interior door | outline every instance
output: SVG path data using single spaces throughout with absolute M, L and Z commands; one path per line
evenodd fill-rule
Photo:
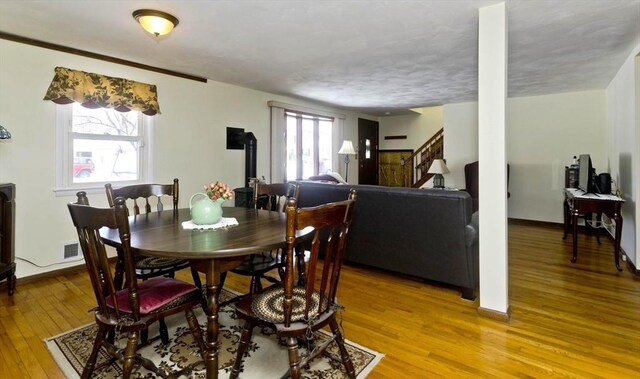
M 378 172 L 379 159 L 378 155 L 379 141 L 378 137 L 379 129 L 379 122 L 360 118 L 358 120 L 358 152 L 357 156 L 358 166 L 358 184 L 379 185 Z

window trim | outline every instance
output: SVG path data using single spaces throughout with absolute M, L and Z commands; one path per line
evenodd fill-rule
M 71 177 L 71 172 L 67 169 L 73 160 L 73 152 L 71 148 L 74 137 L 72 130 L 72 115 L 73 103 L 61 105 L 56 103 L 56 120 L 55 173 L 55 186 L 53 190 L 56 196 L 73 196 L 79 191 L 84 191 L 88 193 L 104 193 L 104 185 L 108 182 L 74 183 Z M 153 132 L 155 120 L 153 116 L 147 116 L 140 113 L 139 118 L 140 147 L 139 160 L 139 180 L 117 181 L 119 186 L 148 182 L 153 176 Z M 99 139 L 110 140 L 114 139 L 98 135 L 77 133 L 75 138 Z M 123 140 L 130 139 L 138 140 L 138 137 L 121 136 Z

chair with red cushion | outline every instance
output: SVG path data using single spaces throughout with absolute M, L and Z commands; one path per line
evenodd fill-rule
M 179 192 L 179 181 L 176 177 L 171 184 L 138 184 L 114 188 L 109 182 L 105 186 L 106 194 L 109 206 L 113 208 L 116 197 L 121 197 L 130 203 L 134 215 L 139 215 L 141 211 L 141 205 L 143 205 L 145 214 L 153 211 L 152 206 L 155 202 L 155 211 L 164 211 L 163 198 L 169 198 L 172 204 L 174 212 L 178 210 Z M 189 261 L 183 259 L 135 256 L 135 274 L 136 278 L 144 280 L 151 278 L 163 276 L 174 277 L 176 271 L 191 267 Z M 115 278 L 116 288 L 121 289 L 123 285 L 122 260 L 122 254 L 118 250 L 118 261 L 116 265 L 116 274 Z M 165 345 L 170 341 L 166 325 L 163 319 L 159 319 L 159 332 L 161 340 Z M 202 288 L 199 274 L 195 269 L 191 268 L 192 277 L 196 286 Z M 141 337 L 143 344 L 147 339 L 147 331 L 143 331 Z M 138 201 L 144 204 L 139 205 Z
M 135 261 L 130 244 L 130 233 L 126 206 L 123 198 L 116 198 L 112 208 L 96 208 L 89 206 L 85 192 L 78 192 L 78 201 L 67 205 L 78 235 L 79 240 L 97 303 L 94 313 L 98 329 L 91 353 L 82 373 L 82 379 L 91 377 L 96 366 L 96 360 L 101 347 L 114 359 L 122 362 L 123 378 L 129 378 L 136 363 L 164 378 L 168 374 L 155 366 L 153 362 L 137 354 L 139 336 L 150 324 L 175 313 L 184 312 L 190 330 L 199 345 L 201 354 L 206 351 L 197 319 L 192 308 L 200 305 L 201 291 L 195 285 L 167 277 L 158 277 L 138 283 L 135 278 Z M 126 288 L 118 289 L 115 284 L 114 278 L 104 244 L 100 236 L 99 230 L 104 227 L 118 229 L 122 247 Z M 106 335 L 111 332 L 127 336 L 126 347 L 119 348 L 107 340 Z
M 356 378 L 353 364 L 344 344 L 344 339 L 336 316 L 341 307 L 336 300 L 337 289 L 356 197 L 356 190 L 351 190 L 348 200 L 326 204 L 310 208 L 296 208 L 296 199 L 287 200 L 286 217 L 285 277 L 282 284 L 271 286 L 260 293 L 246 295 L 236 306 L 236 315 L 246 321 L 244 326 L 230 378 L 237 378 L 242 369 L 242 362 L 250 342 L 254 326 L 266 324 L 275 330 L 278 336 L 286 341 L 291 379 L 298 379 L 311 360 L 322 354 L 343 364 L 347 374 L 352 379 Z M 294 277 L 297 271 L 293 265 L 294 249 L 309 248 L 310 254 L 307 270 L 306 283 L 294 285 Z M 316 333 L 328 325 L 332 334 L 318 345 L 315 340 Z M 301 359 L 298 350 L 298 341 L 306 341 L 310 353 Z M 310 235 L 296 247 L 296 236 L 311 227 Z M 332 354 L 325 350 L 335 341 L 341 355 Z M 321 265 L 318 264 L 320 255 L 324 257 Z M 272 362 L 263 362 L 266 366 Z

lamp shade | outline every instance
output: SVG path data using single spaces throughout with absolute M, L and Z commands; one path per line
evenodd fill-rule
M 179 22 L 177 18 L 167 13 L 161 11 L 146 9 L 141 9 L 133 12 L 132 16 L 136 19 L 145 30 L 150 33 L 155 35 L 156 37 L 170 33 Z
M 449 171 L 443 159 L 435 159 L 431 165 L 428 170 L 428 173 L 433 174 L 444 174 L 449 173 Z
M 352 154 L 350 155 L 355 155 L 356 153 L 353 146 L 352 141 L 348 140 L 344 140 L 340 149 L 337 154 L 347 155 Z
M 11 133 L 6 129 L 2 126 L 0 124 L 0 139 L 4 140 L 7 139 L 11 139 Z

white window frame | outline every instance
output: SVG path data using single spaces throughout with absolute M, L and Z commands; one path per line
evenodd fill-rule
M 333 110 L 318 108 L 313 108 L 272 100 L 268 100 L 267 105 L 270 109 L 270 135 L 269 133 L 270 144 L 269 181 L 274 182 L 284 181 L 286 169 L 285 165 L 286 159 L 286 149 L 285 144 L 286 134 L 285 110 L 295 112 L 306 113 L 335 119 L 332 132 L 332 159 L 333 171 L 338 171 L 339 167 L 339 163 L 338 148 L 344 139 L 356 139 L 356 137 L 345 138 L 344 123 L 346 118 L 345 114 L 338 113 Z
M 70 196 L 81 190 L 90 193 L 104 193 L 104 186 L 108 181 L 84 183 L 73 183 L 72 171 L 73 153 L 73 143 L 74 139 L 83 137 L 101 140 L 139 140 L 138 159 L 138 180 L 118 181 L 116 185 L 121 186 L 148 182 L 153 176 L 152 168 L 153 154 L 152 137 L 154 121 L 154 116 L 147 116 L 139 112 L 139 119 L 138 128 L 139 136 L 133 137 L 74 133 L 72 129 L 72 116 L 73 104 L 66 104 L 62 105 L 56 104 L 56 157 L 55 161 L 56 183 L 55 192 L 57 196 Z
M 296 139 L 295 143 L 296 153 L 296 178 L 290 178 L 286 177 L 288 169 L 287 164 L 289 160 L 285 161 L 285 180 L 288 181 L 302 179 L 307 179 L 303 177 L 302 149 L 303 141 L 303 120 L 313 121 L 313 137 L 314 143 L 313 156 L 314 164 L 312 176 L 322 174 L 319 172 L 320 158 L 320 132 L 319 134 L 320 121 L 329 122 L 332 124 L 330 141 L 333 143 L 335 131 L 335 119 L 330 117 L 290 110 L 285 110 L 285 136 L 288 134 L 288 119 L 292 118 L 296 120 Z M 287 142 L 285 142 L 285 150 L 288 150 Z M 333 166 L 333 154 L 330 161 Z M 285 141 L 289 140 L 285 137 Z M 334 148 L 332 143 L 332 149 Z

